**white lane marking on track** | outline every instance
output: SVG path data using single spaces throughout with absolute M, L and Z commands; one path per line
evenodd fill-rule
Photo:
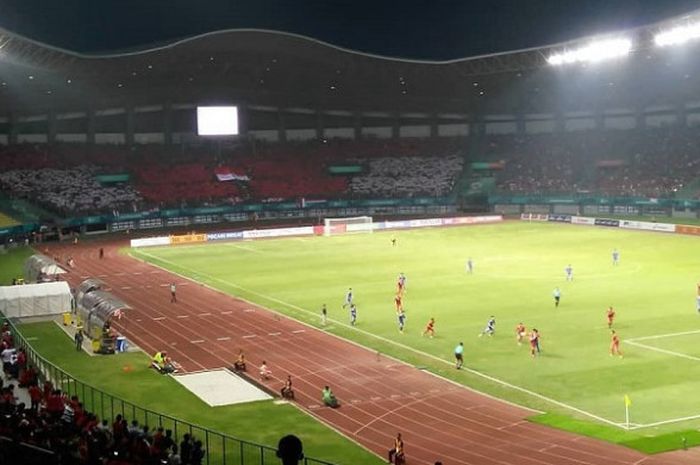
M 244 308 L 244 312 L 248 312 L 247 313 L 251 312 L 255 312 L 255 309 L 249 308 L 245 309 Z
M 211 316 L 212 314 L 213 313 L 206 312 L 204 313 L 198 314 L 199 317 Z
M 166 319 L 166 317 L 156 317 L 152 319 L 155 321 L 161 321 Z
M 140 272 L 135 272 L 132 274 L 137 275 L 141 275 L 144 273 Z
M 122 286 L 121 288 L 122 290 L 126 290 L 131 289 L 131 286 Z
M 200 339 L 198 340 L 192 340 L 189 342 L 193 344 L 197 344 L 204 343 L 205 341 Z
M 244 339 L 247 339 L 254 338 L 257 336 L 255 335 L 246 335 L 241 337 Z
M 281 332 L 271 332 L 273 333 L 268 333 L 269 336 L 276 336 L 281 335 Z
M 218 340 L 216 341 L 224 341 L 232 339 L 229 337 L 220 337 L 216 339 Z
M 291 332 L 294 334 L 296 334 L 305 332 L 305 330 L 303 329 L 299 329 L 301 330 L 295 330 Z
M 182 318 L 187 318 L 190 316 L 188 315 L 179 315 L 175 318 L 184 319 Z
M 221 315 L 228 315 L 234 313 L 231 311 L 225 311 L 221 312 Z

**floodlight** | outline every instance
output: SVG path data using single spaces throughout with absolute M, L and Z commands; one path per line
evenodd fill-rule
M 663 31 L 655 35 L 654 40 L 657 46 L 662 47 L 672 45 L 679 45 L 687 42 L 691 40 L 700 38 L 700 22 L 683 26 L 678 26 L 665 31 Z
M 632 41 L 628 39 L 611 39 L 592 42 L 585 46 L 577 49 L 565 51 L 561 53 L 551 55 L 547 60 L 550 65 L 560 65 L 580 62 L 583 63 L 594 63 L 610 59 L 626 56 L 632 50 Z

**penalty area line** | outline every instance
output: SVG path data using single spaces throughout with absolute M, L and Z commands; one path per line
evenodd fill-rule
M 624 425 L 538 393 L 470 368 L 462 367 L 462 370 L 497 384 L 526 394 L 536 398 L 599 421 L 606 424 L 620 428 L 625 429 Z M 317 312 L 312 311 L 267 295 L 249 289 L 226 280 L 199 272 L 166 259 L 154 256 L 139 249 L 139 254 L 149 257 L 153 260 L 168 264 L 189 273 L 205 276 L 209 279 L 241 290 L 248 293 L 316 317 L 318 317 Z M 328 318 L 332 322 L 370 337 L 406 350 L 431 359 L 446 365 L 453 366 L 453 362 L 414 348 L 409 346 L 358 328 L 334 319 Z M 467 386 L 460 385 L 467 389 L 485 396 L 529 410 L 537 412 L 537 410 L 515 404 L 511 402 L 474 389 Z M 332 335 L 367 350 L 371 349 L 354 342 L 336 335 Z M 271 309 L 267 309 L 274 313 L 279 313 Z M 165 270 L 178 274 L 170 270 Z M 242 336 L 247 338 L 252 336 Z M 152 263 L 153 266 L 159 266 Z
M 634 341 L 625 341 L 626 343 L 634 346 L 661 353 L 673 356 L 689 359 L 689 360 L 700 361 L 700 357 L 697 357 L 679 352 L 672 351 L 665 349 L 660 348 L 639 343 Z
M 694 330 L 692 331 L 688 331 L 662 334 L 633 338 L 626 340 L 629 342 L 636 342 L 646 340 L 650 340 L 666 338 L 686 335 L 699 334 L 700 330 Z

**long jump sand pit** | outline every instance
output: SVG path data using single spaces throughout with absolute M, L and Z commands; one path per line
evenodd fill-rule
M 176 380 L 210 406 L 222 406 L 261 400 L 267 400 L 272 399 L 272 396 L 240 377 L 223 368 L 218 370 L 213 370 L 172 376 Z

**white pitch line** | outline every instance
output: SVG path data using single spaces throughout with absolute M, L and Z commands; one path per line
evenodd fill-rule
M 213 314 L 211 313 L 208 312 L 204 313 L 198 314 L 199 317 L 211 316 Z
M 179 319 L 187 318 L 190 316 L 188 315 L 179 315 L 175 317 Z
M 643 344 L 638 343 L 633 341 L 624 341 L 628 344 L 632 345 L 649 350 L 658 352 L 687 359 L 696 361 L 700 361 L 700 357 L 697 357 L 678 352 L 672 351 L 651 346 Z
M 265 252 L 238 244 L 232 243 L 227 243 L 226 245 L 234 247 L 251 252 L 262 254 L 266 253 Z
M 296 334 L 305 332 L 305 330 L 303 329 L 299 329 L 301 330 L 295 330 L 291 332 L 294 334 Z
M 166 317 L 157 317 L 153 318 L 153 321 L 161 321 L 166 319 Z
M 195 344 L 205 343 L 204 342 L 206 341 L 199 339 L 201 340 L 191 340 L 190 343 Z
M 581 414 L 607 424 L 624 429 L 625 425 L 610 420 L 530 390 L 467 367 L 462 367 L 462 371 L 466 372 L 514 390 L 518 391 L 547 402 Z M 339 325 L 370 337 L 434 360 L 453 367 L 453 360 L 447 360 L 407 345 L 355 327 L 343 322 L 329 318 L 329 320 Z M 219 282 L 226 285 L 237 288 L 245 292 L 308 314 L 318 318 L 317 312 L 300 307 L 270 296 L 257 292 L 223 279 L 202 273 L 199 274 L 206 276 L 211 280 Z M 168 263 L 176 268 L 195 274 L 195 270 L 181 265 L 166 259 L 157 257 L 140 249 L 139 253 L 156 261 Z M 465 385 L 460 386 L 486 396 L 508 403 L 512 403 L 483 392 L 476 390 Z M 335 336 L 357 346 L 364 347 L 351 340 Z M 521 408 L 536 411 L 527 407 L 519 406 Z M 279 313 L 271 309 L 267 309 L 274 313 Z M 292 318 L 286 315 L 287 318 Z
M 255 335 L 246 335 L 241 337 L 244 339 L 247 339 L 254 338 L 257 336 Z
M 635 425 L 634 427 L 630 427 L 630 430 L 640 429 L 644 428 L 655 427 L 668 424 L 681 422 L 685 421 L 694 420 L 700 418 L 700 415 L 693 415 L 691 416 L 683 417 L 660 421 L 652 423 Z
M 273 333 L 268 333 L 269 336 L 276 336 L 281 335 L 281 332 L 271 332 Z
M 232 339 L 229 337 L 220 337 L 216 339 L 218 340 L 216 341 L 224 341 Z
M 700 330 L 694 330 L 692 331 L 688 331 L 673 333 L 671 333 L 656 335 L 640 337 L 628 339 L 627 342 L 635 342 L 645 340 L 659 339 L 663 338 L 680 336 L 687 335 L 696 334 L 700 333 Z

